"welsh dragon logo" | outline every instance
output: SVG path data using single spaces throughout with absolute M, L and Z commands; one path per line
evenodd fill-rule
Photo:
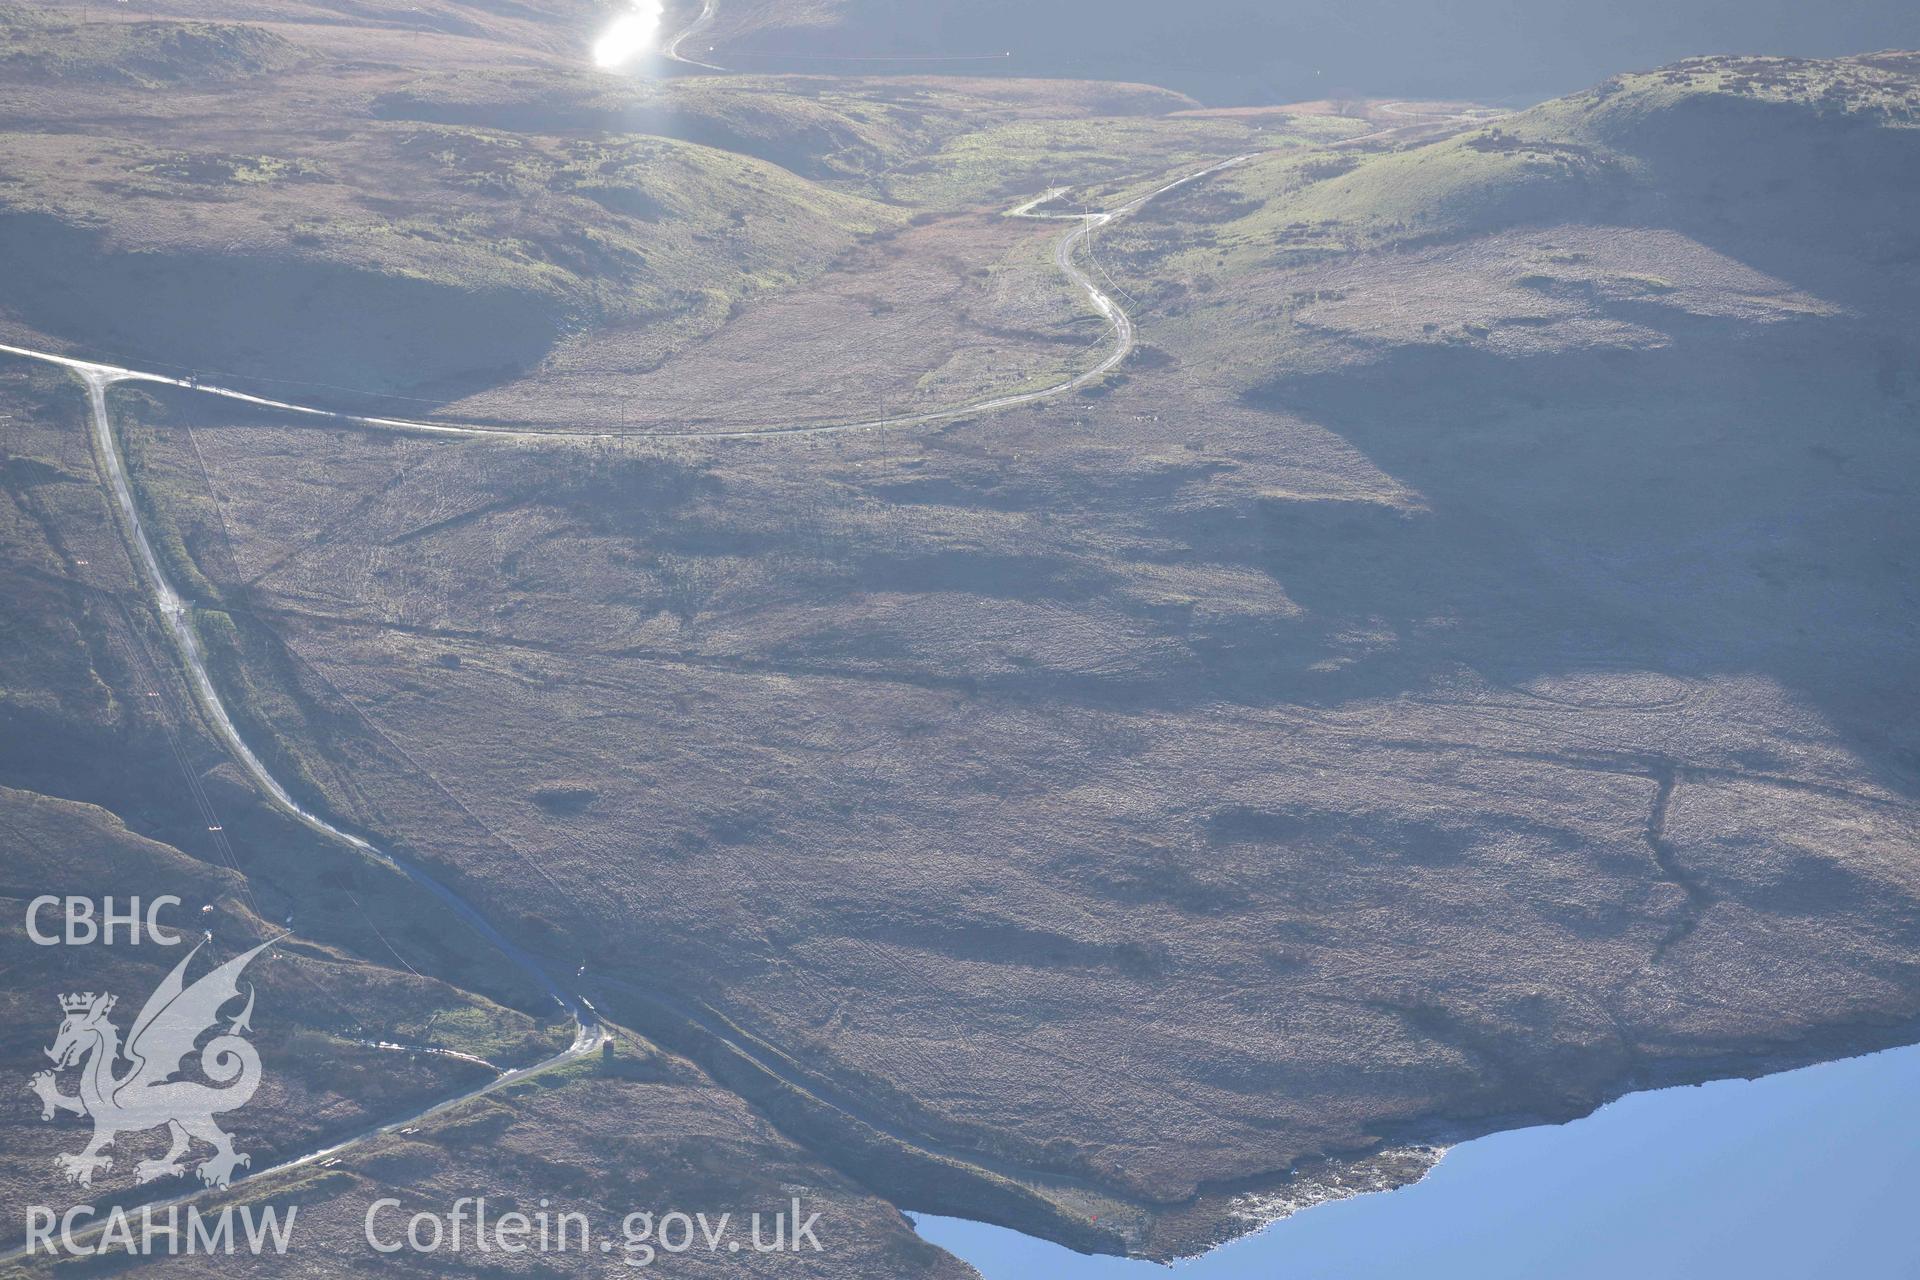
M 217 1027 L 221 1008 L 239 996 L 239 977 L 248 963 L 271 943 L 271 939 L 225 963 L 188 986 L 183 975 L 200 948 L 197 944 L 151 994 L 135 1020 L 124 1044 L 109 1017 L 117 997 L 91 993 L 61 996 L 64 1019 L 54 1043 L 46 1052 L 57 1069 L 34 1074 L 29 1085 L 41 1101 L 43 1121 L 62 1111 L 94 1119 L 94 1136 L 81 1153 L 57 1155 L 55 1162 L 69 1182 L 91 1187 L 95 1171 L 112 1170 L 112 1158 L 101 1153 L 120 1135 L 166 1126 L 171 1148 L 159 1159 L 138 1161 L 133 1171 L 137 1184 L 185 1173 L 182 1161 L 195 1139 L 215 1148 L 212 1156 L 196 1168 L 201 1181 L 211 1187 L 227 1187 L 237 1167 L 250 1165 L 250 1156 L 234 1151 L 232 1138 L 215 1123 L 214 1116 L 242 1108 L 253 1096 L 261 1081 L 261 1064 L 255 1047 L 246 1039 L 255 1000 L 250 983 L 243 1011 L 198 1051 L 201 1071 L 213 1085 L 175 1078 L 205 1032 Z M 55 1072 L 81 1067 L 78 1095 L 61 1094 Z M 123 1073 L 115 1074 L 122 1057 L 131 1065 Z

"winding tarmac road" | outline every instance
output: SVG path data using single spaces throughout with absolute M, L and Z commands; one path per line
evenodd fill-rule
M 84 369 L 93 439 L 139 569 L 147 583 L 172 640 L 179 651 L 197 701 L 228 750 L 278 807 L 315 833 L 345 845 L 396 870 L 453 909 L 475 932 L 531 976 L 580 1027 L 580 1039 L 590 1039 L 598 1022 L 581 999 L 558 985 L 536 959 L 512 942 L 460 896 L 420 868 L 331 823 L 301 806 L 244 739 L 210 676 L 188 606 L 168 580 L 147 536 L 106 406 L 106 389 L 115 379 L 111 374 Z
M 196 381 L 0 343 L 1 352 L 61 365 L 90 380 L 147 382 L 184 388 L 268 409 L 365 427 L 443 436 L 588 441 L 625 439 L 728 440 L 817 435 L 921 426 L 1026 405 L 1075 391 L 1105 375 L 1124 361 L 1136 347 L 1136 329 L 1131 317 L 1075 260 L 1080 247 L 1095 229 L 1132 213 L 1159 196 L 1253 158 L 1251 152 L 1195 170 L 1112 209 L 1088 214 L 1034 214 L 1031 209 L 1065 190 L 1057 189 L 1009 211 L 1007 216 L 1071 220 L 1078 224 L 1055 243 L 1054 263 L 1110 327 L 1115 339 L 1105 356 L 1090 369 L 1044 388 L 969 402 L 937 410 L 834 423 L 798 425 L 769 424 L 724 429 L 676 432 L 645 431 L 586 433 L 546 428 L 512 427 L 362 415 L 320 409 Z
M 1106 356 L 1086 371 L 1047 387 L 929 412 L 797 427 L 772 426 L 682 433 L 583 433 L 352 415 L 261 397 L 234 389 L 2 343 L 0 352 L 57 365 L 75 373 L 85 383 L 93 444 L 134 560 L 180 658 L 197 703 L 227 750 L 275 805 L 310 830 L 387 865 L 449 907 L 480 936 L 537 983 L 575 1023 L 575 1037 L 565 1049 L 534 1065 L 509 1071 L 479 1087 L 451 1096 L 416 1114 L 355 1133 L 325 1147 L 248 1174 L 247 1182 L 314 1164 L 371 1139 L 416 1125 L 522 1078 L 597 1050 L 612 1037 L 587 998 L 559 984 L 538 959 L 511 941 L 466 900 L 424 870 L 302 807 L 244 738 L 210 674 L 189 606 L 168 578 L 147 534 L 108 410 L 107 388 L 122 381 L 179 387 L 269 409 L 348 424 L 442 436 L 588 440 L 665 436 L 676 439 L 749 439 L 772 435 L 809 435 L 924 425 L 1028 404 L 1071 392 L 1114 370 L 1136 349 L 1136 330 L 1130 315 L 1076 263 L 1079 249 L 1096 229 L 1134 212 L 1157 197 L 1251 159 L 1244 154 L 1192 171 L 1112 209 L 1086 214 L 1040 213 L 1034 210 L 1068 190 L 1057 187 L 1009 211 L 1006 216 L 1070 221 L 1077 224 L 1055 243 L 1054 262 L 1108 324 L 1115 338 Z M 823 1097 L 771 1050 L 744 1045 L 720 1032 L 730 1043 L 836 1110 L 848 1110 Z M 663 49 L 679 61 L 678 44 L 713 18 L 714 0 L 706 0 L 701 16 Z M 151 1203 L 156 1207 L 183 1204 L 217 1193 L 211 1188 L 195 1188 Z M 1413 124 L 1345 140 L 1345 145 L 1435 123 L 1428 118 Z M 0 1255 L 0 1264 L 27 1256 L 23 1245 Z M 74 1233 L 81 1241 L 105 1227 L 103 1222 Z M 846 1111 L 863 1124 L 868 1118 Z
M 366 1129 L 307 1153 L 246 1174 L 247 1181 L 315 1164 L 363 1142 L 425 1121 L 531 1074 L 593 1053 L 612 1037 L 587 999 L 557 984 L 544 965 L 505 936 L 473 906 L 426 871 L 333 824 L 300 805 L 244 739 L 210 675 L 188 605 L 167 578 L 144 526 L 107 408 L 105 391 L 115 381 L 130 380 L 122 371 L 8 347 L 8 351 L 50 359 L 78 372 L 86 386 L 93 443 L 138 570 L 151 594 L 187 674 L 196 702 L 231 755 L 279 808 L 312 831 L 391 867 L 453 910 L 474 931 L 532 979 L 573 1019 L 576 1033 L 568 1047 L 532 1065 L 503 1072 L 482 1085 L 448 1097 L 415 1114 Z M 147 1203 L 154 1210 L 187 1203 L 218 1193 L 218 1188 L 196 1187 Z M 106 1227 L 104 1218 L 70 1233 L 73 1241 L 82 1243 Z M 0 1264 L 29 1256 L 25 1244 L 0 1254 Z
M 921 426 L 1027 405 L 1072 392 L 1099 379 L 1125 361 L 1138 344 L 1133 319 L 1076 261 L 1078 251 L 1095 230 L 1132 214 L 1162 195 L 1265 154 L 1256 152 L 1238 155 L 1192 171 L 1109 210 L 1078 214 L 1042 214 L 1033 210 L 1071 188 L 1057 187 L 1005 212 L 1007 217 L 1070 221 L 1078 224 L 1055 243 L 1054 263 L 1110 327 L 1115 339 L 1105 356 L 1088 370 L 1045 387 L 924 412 L 806 425 L 772 423 L 713 430 L 586 432 L 351 414 L 278 400 L 212 384 L 1 343 L 0 352 L 63 366 L 90 380 L 146 382 L 183 388 L 272 410 L 364 427 L 450 437 L 493 437 L 523 440 L 605 441 L 622 439 L 733 440 L 786 436 L 809 436 Z M 1326 145 L 1345 147 L 1446 124 L 1468 125 L 1489 117 L 1471 112 L 1419 116 L 1412 124 L 1384 128 Z M 713 14 L 713 1 L 709 0 L 701 18 L 669 43 L 669 50 Z M 1405 104 L 1387 102 L 1380 109 L 1388 114 L 1415 115 L 1398 109 Z
M 549 1058 L 443 1100 L 423 1112 L 365 1130 L 298 1157 L 247 1174 L 248 1181 L 311 1165 L 363 1142 L 424 1121 L 532 1073 L 590 1054 L 611 1038 L 589 1000 L 557 983 L 544 965 L 505 936 L 472 905 L 425 870 L 332 823 L 301 805 L 242 735 L 209 670 L 190 607 L 168 577 L 145 527 L 108 409 L 107 389 L 120 381 L 179 387 L 272 410 L 364 426 L 445 436 L 488 436 L 573 440 L 610 439 L 614 436 L 361 416 L 320 409 L 185 379 L 1 343 L 0 352 L 56 365 L 75 373 L 85 384 L 93 444 L 137 570 L 149 592 L 185 670 L 194 698 L 221 742 L 275 806 L 312 831 L 389 866 L 443 903 L 513 964 L 531 977 L 575 1021 L 576 1033 L 568 1047 Z M 739 439 L 771 434 L 812 434 L 921 425 L 1035 402 L 1088 384 L 1123 362 L 1136 346 L 1132 319 L 1074 261 L 1079 247 L 1094 229 L 1132 212 L 1158 196 L 1247 159 L 1243 155 L 1187 174 L 1113 209 L 1084 215 L 1033 213 L 1035 206 L 1064 192 L 1057 189 L 1009 212 L 1009 216 L 1070 219 L 1078 224 L 1055 244 L 1055 264 L 1085 295 L 1116 336 L 1111 349 L 1096 366 L 1053 386 L 932 412 L 795 428 L 744 429 L 678 434 L 674 438 Z M 157 1207 L 188 1203 L 215 1192 L 198 1187 L 154 1202 Z M 27 1256 L 24 1246 L 0 1254 L 0 1263 Z M 104 1227 L 103 1222 L 74 1234 L 81 1241 Z
M 684 55 L 679 51 L 685 41 L 708 28 L 715 19 L 717 8 L 716 0 L 703 0 L 701 12 L 694 20 L 668 40 L 661 48 L 662 54 L 670 60 L 712 71 L 722 71 L 726 69 L 700 59 Z

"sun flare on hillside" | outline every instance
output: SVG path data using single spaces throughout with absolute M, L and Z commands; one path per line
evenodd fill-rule
M 595 42 L 592 53 L 595 66 L 604 69 L 616 69 L 655 48 L 663 12 L 661 0 L 634 0 L 633 10 L 615 19 Z

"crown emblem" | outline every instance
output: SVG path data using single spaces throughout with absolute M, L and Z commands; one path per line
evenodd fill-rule
M 96 998 L 95 992 L 87 992 L 83 994 L 72 994 L 60 996 L 62 1010 L 70 1014 L 87 1012 L 93 1008 Z M 115 997 L 105 996 L 102 1012 L 111 1009 Z

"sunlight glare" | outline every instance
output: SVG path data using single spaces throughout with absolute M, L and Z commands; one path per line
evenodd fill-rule
M 603 69 L 612 69 L 624 65 L 641 54 L 653 50 L 662 17 L 662 0 L 634 0 L 632 11 L 615 19 L 593 45 L 592 54 L 595 65 Z

